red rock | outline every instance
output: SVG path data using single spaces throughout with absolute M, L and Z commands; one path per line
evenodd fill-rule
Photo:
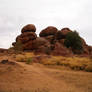
M 57 40 L 64 39 L 65 37 L 62 32 L 63 31 L 58 31 L 55 36 L 56 41 Z
M 16 38 L 16 41 L 20 41 L 21 43 L 25 43 L 31 40 L 35 40 L 37 37 L 37 35 L 33 32 L 26 32 L 28 33 L 24 33 L 20 35 Z
M 35 25 L 31 24 L 27 24 L 29 25 L 24 26 L 21 31 L 21 33 L 30 32 L 36 32 L 36 28 Z
M 61 39 L 60 41 L 59 39 L 59 43 L 64 45 L 65 39 Z
M 61 30 L 63 37 L 67 37 L 66 36 L 69 32 L 73 32 L 68 28 L 65 28 L 61 29 Z
M 65 56 L 69 55 L 67 56 L 72 55 L 72 52 L 68 50 L 70 49 L 67 48 L 63 45 L 58 42 L 56 42 L 55 47 L 52 53 L 54 55 L 60 55 Z
M 51 44 L 55 43 L 55 36 L 53 35 L 48 36 L 44 37 L 44 38 L 50 42 Z
M 46 46 L 50 44 L 48 41 L 49 40 L 44 39 L 46 38 L 39 37 L 38 38 L 37 37 L 35 41 L 34 39 L 34 47 L 38 48 L 42 46 Z
M 39 36 L 42 37 L 48 36 L 51 35 L 55 35 L 57 31 L 58 31 L 56 27 L 50 26 L 46 28 L 40 32 Z
M 30 41 L 24 44 L 23 45 L 23 50 L 34 50 L 35 48 L 33 44 L 34 44 L 34 41 Z

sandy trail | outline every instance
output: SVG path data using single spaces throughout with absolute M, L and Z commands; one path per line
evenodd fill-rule
M 4 91 L 5 92 L 10 92 L 8 91 L 17 92 L 37 92 L 35 91 L 40 92 L 92 92 L 92 73 L 83 72 L 69 71 L 61 70 L 63 71 L 56 69 L 51 69 L 47 68 L 44 66 L 40 64 L 35 64 L 35 63 L 31 65 L 26 64 L 21 62 L 16 62 L 16 65 L 15 66 L 7 65 L 1 65 L 0 70 L 1 71 L 0 74 L 0 92 Z

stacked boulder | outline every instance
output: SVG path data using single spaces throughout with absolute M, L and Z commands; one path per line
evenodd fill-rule
M 64 42 L 66 38 L 66 35 L 70 32 L 72 31 L 68 28 L 65 28 L 61 29 L 59 32 L 58 30 L 55 36 L 55 41 L 56 39 L 55 43 L 54 47 L 55 47 L 53 51 L 53 54 L 58 55 L 65 55 L 63 56 L 68 55 L 72 55 L 73 54 L 70 48 L 69 49 L 65 47 Z
M 46 28 L 40 32 L 39 36 L 44 38 L 49 41 L 50 44 L 51 54 L 56 55 L 65 55 L 63 56 L 67 55 L 72 54 L 70 50 L 65 47 L 64 44 L 65 36 L 66 36 L 69 31 L 70 33 L 70 29 L 68 28 L 63 29 L 60 31 L 58 31 L 58 29 L 56 27 L 50 26 Z M 64 34 L 64 32 L 65 32 L 65 33 Z
M 17 42 L 20 42 L 22 45 L 23 50 L 33 50 L 34 48 L 33 44 L 34 40 L 38 37 L 37 36 L 35 32 L 36 32 L 36 28 L 33 24 L 29 24 L 25 26 L 24 26 L 21 31 L 21 33 L 18 37 L 17 35 L 16 42 L 15 42 L 11 45 L 15 46 Z
M 54 43 L 55 37 L 56 32 L 57 34 L 58 29 L 56 27 L 50 26 L 46 28 L 40 32 L 39 36 L 44 38 L 48 40 L 51 44 Z
M 21 31 L 21 34 L 20 35 L 16 37 L 16 42 L 12 43 L 13 46 L 16 46 L 16 43 L 20 42 L 22 45 L 22 47 L 21 47 L 24 51 L 26 50 L 30 51 L 28 50 L 32 51 L 44 53 L 46 53 L 47 49 L 50 49 L 50 43 L 45 39 L 41 37 L 37 37 L 36 33 L 34 32 L 36 32 L 36 28 L 35 25 L 31 24 L 27 24 L 29 25 L 24 26 Z
M 14 45 L 14 48 L 19 41 L 22 45 L 22 47 L 23 51 L 28 50 L 28 51 L 32 51 L 40 53 L 43 53 L 57 55 L 65 55 L 63 56 L 67 55 L 70 56 L 68 55 L 73 55 L 73 52 L 71 48 L 66 48 L 64 44 L 65 38 L 66 40 L 66 35 L 70 32 L 71 32 L 73 31 L 68 28 L 64 28 L 60 30 L 59 30 L 55 27 L 54 26 L 50 26 L 44 29 L 40 32 L 39 37 L 37 37 L 36 32 L 35 34 L 36 30 L 36 29 L 35 25 L 31 24 L 27 24 L 29 25 L 24 26 L 21 31 L 21 34 L 20 35 L 16 37 L 16 42 L 12 43 L 13 47 Z M 92 55 L 92 47 L 87 45 L 84 39 L 82 38 L 81 37 L 83 50 L 84 52 L 82 53 L 89 54 L 91 53 Z

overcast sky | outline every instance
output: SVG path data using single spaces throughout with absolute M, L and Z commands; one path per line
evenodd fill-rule
M 21 30 L 22 27 L 27 24 L 35 24 L 35 25 L 37 29 L 37 34 L 44 28 L 48 26 L 54 26 L 58 28 L 59 29 L 66 27 L 68 27 L 73 30 L 77 30 L 80 34 L 80 36 L 81 36 L 86 40 L 87 44 L 92 45 L 92 0 L 0 0 L 0 48 L 8 48 L 12 45 L 10 44 L 15 41 L 16 36 L 20 34 Z

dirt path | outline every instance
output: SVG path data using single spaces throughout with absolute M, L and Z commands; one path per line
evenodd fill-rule
M 6 68 L 6 65 L 0 67 L 0 71 L 1 70 L 3 70 L 3 72 L 1 71 L 0 76 L 0 92 L 4 91 L 5 92 L 12 92 L 10 91 L 15 92 L 92 92 L 92 73 L 82 72 L 78 71 L 80 72 L 72 71 L 68 71 L 53 69 L 46 68 L 46 67 L 40 64 L 34 64 L 30 65 L 20 62 L 16 62 L 17 65 L 12 67 L 9 65 L 8 64 Z

